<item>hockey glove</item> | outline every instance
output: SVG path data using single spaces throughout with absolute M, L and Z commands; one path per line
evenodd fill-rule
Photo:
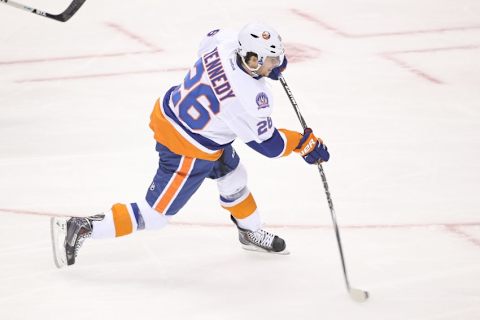
M 273 70 L 269 73 L 268 77 L 273 80 L 279 80 L 279 77 L 281 74 L 286 68 L 288 62 L 286 57 L 285 55 L 283 61 L 281 65 L 272 69 Z
M 306 128 L 301 139 L 299 143 L 294 151 L 300 154 L 307 163 L 311 164 L 320 163 L 318 162 L 328 161 L 330 156 L 327 147 L 323 143 L 323 141 L 315 136 L 310 128 Z

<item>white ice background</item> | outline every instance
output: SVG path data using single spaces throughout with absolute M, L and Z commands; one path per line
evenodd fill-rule
M 71 20 L 62 24 L 0 3 L 0 319 L 240 319 L 244 320 L 337 319 L 379 320 L 480 319 L 480 2 L 473 0 L 273 1 L 134 1 L 88 0 Z M 346 294 L 337 246 L 320 177 L 296 155 L 276 160 L 267 159 L 237 141 L 234 145 L 249 172 L 250 187 L 256 198 L 266 228 L 284 237 L 292 255 L 283 256 L 244 252 L 238 244 L 236 231 L 218 202 L 215 183 L 208 180 L 166 229 L 156 232 L 142 232 L 118 239 L 85 242 L 75 266 L 59 271 L 52 262 L 48 215 L 92 215 L 108 209 L 114 202 L 132 202 L 143 197 L 156 170 L 157 156 L 148 122 L 153 103 L 171 86 L 179 83 L 195 60 L 197 44 L 208 31 L 221 27 L 237 28 L 254 19 L 271 24 L 282 34 L 290 61 L 285 76 L 308 123 L 330 148 L 331 160 L 324 165 L 336 209 L 352 286 L 370 291 L 371 299 L 362 305 L 351 301 Z M 300 130 L 300 125 L 279 83 L 272 83 L 276 95 L 273 120 L 277 126 Z M 68 7 L 68 0 L 43 0 L 24 3 L 54 14 Z

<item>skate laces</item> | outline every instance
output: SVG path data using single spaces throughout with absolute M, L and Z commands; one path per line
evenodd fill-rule
M 85 218 L 86 219 L 79 219 L 75 221 L 76 227 L 76 231 L 77 237 L 75 241 L 74 248 L 74 256 L 77 257 L 78 252 L 81 247 L 86 239 L 90 237 L 91 237 L 92 231 L 91 223 L 89 219 Z
M 86 239 L 90 237 L 91 237 L 91 231 L 88 231 L 78 237 L 76 242 L 75 245 L 74 252 L 74 256 L 77 257 L 78 252 L 81 247 Z
M 263 247 L 271 249 L 272 245 L 275 235 L 264 230 L 260 229 L 256 231 L 252 231 L 248 232 L 249 238 L 252 242 Z

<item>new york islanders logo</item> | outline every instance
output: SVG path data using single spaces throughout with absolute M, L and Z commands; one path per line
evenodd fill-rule
M 268 97 L 264 92 L 260 92 L 256 97 L 256 102 L 258 106 L 258 110 L 262 109 L 270 107 L 269 106 L 269 102 Z

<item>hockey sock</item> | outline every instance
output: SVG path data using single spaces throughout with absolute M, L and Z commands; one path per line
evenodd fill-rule
M 242 219 L 236 218 L 234 219 L 238 222 L 237 223 L 240 228 L 252 231 L 256 231 L 260 229 L 261 227 L 261 222 L 260 215 L 256 209 L 252 214 L 247 217 Z
M 140 201 L 135 203 L 125 204 L 118 203 L 113 205 L 111 210 L 105 212 L 105 218 L 100 221 L 92 221 L 93 228 L 92 237 L 93 239 L 118 237 L 130 234 L 138 230 L 149 229 L 160 229 L 167 225 L 168 221 L 167 217 L 151 208 L 145 200 Z

